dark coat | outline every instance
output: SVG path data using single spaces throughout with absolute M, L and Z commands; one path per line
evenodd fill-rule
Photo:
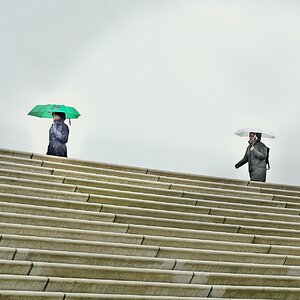
M 266 164 L 267 152 L 267 148 L 265 144 L 260 141 L 258 141 L 253 145 L 253 149 L 251 151 L 252 145 L 249 145 L 246 150 L 246 152 L 242 160 L 240 161 L 236 164 L 236 168 L 238 168 L 242 166 L 248 162 L 248 167 L 251 181 L 258 181 L 265 182 L 266 180 L 266 172 L 267 168 Z
M 68 142 L 69 130 L 68 126 L 62 121 L 59 120 L 55 120 L 49 131 L 49 143 L 48 148 L 47 155 L 51 155 L 58 156 L 67 157 L 67 150 L 66 143 Z

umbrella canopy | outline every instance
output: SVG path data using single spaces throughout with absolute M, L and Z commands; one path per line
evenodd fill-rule
M 275 137 L 273 133 L 266 131 L 263 130 L 259 128 L 255 128 L 251 127 L 252 128 L 245 128 L 241 129 L 236 132 L 235 131 L 235 135 L 237 135 L 241 137 L 248 137 L 250 132 L 259 133 L 263 134 L 262 135 L 262 137 L 267 138 L 274 139 Z
M 44 105 L 37 105 L 27 114 L 29 115 L 38 117 L 43 118 L 53 118 L 53 113 L 56 112 L 61 112 L 65 113 L 67 119 L 77 119 L 80 115 L 80 113 L 73 107 L 63 105 L 53 104 L 48 104 Z

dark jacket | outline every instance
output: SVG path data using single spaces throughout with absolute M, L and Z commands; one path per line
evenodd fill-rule
M 48 148 L 47 155 L 51 155 L 58 156 L 67 157 L 67 150 L 66 143 L 68 142 L 69 130 L 68 126 L 62 121 L 60 120 L 55 120 L 49 131 L 49 143 Z
M 242 160 L 240 161 L 236 164 L 236 168 L 238 168 L 242 166 L 248 162 L 248 167 L 251 181 L 258 181 L 265 182 L 266 180 L 266 172 L 267 168 L 266 167 L 267 149 L 266 145 L 260 141 L 258 141 L 253 145 L 253 149 L 251 150 L 252 145 L 249 145 L 246 150 L 246 152 Z

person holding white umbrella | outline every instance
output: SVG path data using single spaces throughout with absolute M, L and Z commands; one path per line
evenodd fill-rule
M 252 181 L 266 182 L 266 175 L 267 167 L 269 164 L 268 158 L 269 154 L 269 148 L 263 143 L 261 141 L 262 136 L 270 138 L 275 138 L 273 134 L 264 132 L 261 130 L 243 129 L 236 132 L 236 135 L 243 136 L 249 136 L 249 142 L 248 140 L 249 145 L 246 150 L 246 152 L 244 156 L 235 166 L 236 169 L 242 166 L 248 162 L 248 166 L 250 178 L 251 182 Z

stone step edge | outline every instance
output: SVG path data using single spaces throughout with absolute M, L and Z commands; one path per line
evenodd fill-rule
M 27 256 L 27 254 L 48 255 L 60 255 L 76 257 L 87 257 L 92 259 L 99 258 L 108 258 L 128 260 L 142 260 L 148 262 L 150 261 L 155 262 L 160 261 L 165 263 L 167 262 L 171 264 L 170 269 L 174 269 L 177 265 L 184 264 L 190 264 L 205 263 L 213 265 L 222 266 L 243 266 L 261 268 L 271 268 L 280 269 L 284 268 L 293 269 L 299 270 L 300 265 L 286 265 L 287 258 L 290 257 L 299 258 L 291 255 L 287 256 L 280 256 L 284 259 L 283 264 L 275 264 L 247 262 L 221 261 L 197 259 L 197 261 L 190 259 L 168 258 L 164 258 L 144 256 L 135 256 L 116 254 L 107 254 L 84 252 L 74 252 L 63 250 L 51 250 L 26 248 L 4 247 L 0 247 L 0 252 L 11 251 L 11 261 L 24 261 L 24 255 Z M 85 264 L 88 265 L 94 265 L 92 264 Z
M 84 269 L 88 271 L 104 271 L 119 272 L 156 274 L 175 275 L 183 275 L 190 276 L 191 280 L 195 275 L 202 275 L 205 277 L 211 276 L 215 276 L 224 277 L 225 276 L 233 278 L 237 277 L 246 278 L 244 279 L 251 278 L 275 280 L 279 278 L 294 280 L 299 280 L 300 285 L 300 267 L 297 268 L 299 274 L 293 276 L 288 274 L 284 275 L 241 273 L 218 272 L 204 271 L 190 271 L 175 269 L 142 268 L 134 267 L 110 266 L 105 266 L 81 264 L 75 264 L 56 262 L 43 262 L 39 261 L 17 260 L 10 260 L 0 259 L 0 265 L 4 264 L 8 264 L 12 266 L 29 266 L 29 272 L 25 276 L 48 276 L 46 275 L 32 275 L 31 273 L 34 267 L 42 267 L 46 268 L 51 267 L 56 267 L 73 269 L 77 270 L 80 269 Z M 17 274 L 5 273 L 0 273 L 0 274 L 5 275 L 15 275 Z M 81 277 L 69 277 L 63 276 L 65 278 L 83 278 Z M 89 279 L 94 279 L 92 277 L 84 278 Z M 62 276 L 50 276 L 53 277 L 62 277 Z M 135 281 L 140 281 L 138 280 L 132 280 Z
M 35 297 L 32 299 L 30 298 L 30 300 L 42 300 L 40 297 L 55 297 L 55 300 L 84 299 L 89 299 L 87 300 L 95 299 L 99 299 L 99 300 L 103 299 L 107 300 L 111 299 L 116 300 L 160 300 L 181 300 L 183 297 L 169 296 L 154 296 L 132 295 L 110 294 L 100 294 L 82 293 L 46 292 L 26 291 L 0 290 L 0 296 L 10 296 L 19 297 L 23 297 L 19 300 L 25 300 L 23 299 L 29 300 L 29 297 Z M 244 298 L 243 299 L 239 298 L 212 298 L 215 300 L 253 300 Z M 184 297 L 185 300 L 206 300 L 209 298 L 197 297 Z M 256 298 L 256 300 L 271 300 L 269 299 L 260 299 Z
M 154 257 L 158 257 L 161 250 L 178 252 L 179 251 L 187 253 L 200 253 L 229 254 L 235 256 L 243 256 L 264 257 L 268 258 L 272 257 L 277 258 L 283 258 L 284 262 L 290 257 L 300 258 L 300 255 L 289 255 L 273 253 L 268 252 L 268 253 L 247 252 L 243 252 L 223 250 L 200 249 L 194 248 L 187 248 L 167 246 L 144 245 L 142 244 L 131 244 L 111 242 L 101 242 L 81 240 L 75 240 L 59 238 L 44 237 L 30 236 L 25 236 L 13 234 L 0 234 L 0 241 L 7 239 L 11 239 L 27 241 L 39 242 L 43 243 L 44 242 L 61 243 L 65 245 L 69 243 L 72 244 L 85 245 L 89 244 L 95 246 L 102 246 L 120 248 L 133 249 L 137 249 L 153 251 L 155 253 Z M 97 254 L 97 252 L 87 252 L 92 253 Z M 8 247 L 5 244 L 4 247 Z

